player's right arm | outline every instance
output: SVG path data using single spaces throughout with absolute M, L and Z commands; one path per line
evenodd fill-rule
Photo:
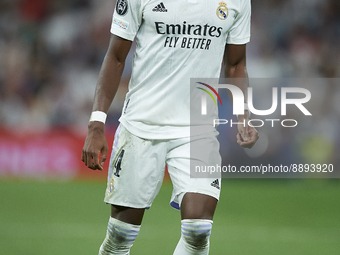
M 95 91 L 94 102 L 92 111 L 101 111 L 107 113 L 119 86 L 122 73 L 124 69 L 125 61 L 127 55 L 131 47 L 132 41 L 124 39 L 112 34 L 111 36 L 110 43 L 101 68 Z M 104 133 L 104 123 L 96 121 L 91 121 L 88 125 L 88 133 L 83 147 L 81 159 L 88 168 L 95 170 L 103 170 L 102 166 L 106 159 L 108 150 L 107 140 Z

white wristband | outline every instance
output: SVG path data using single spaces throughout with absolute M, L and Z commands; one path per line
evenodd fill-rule
M 99 111 L 93 111 L 90 118 L 90 122 L 96 121 L 101 122 L 105 124 L 107 115 L 105 112 Z
M 247 103 L 244 103 L 244 110 L 247 110 L 248 116 L 249 119 L 251 114 Z M 240 115 L 245 115 L 243 114 L 237 114 L 236 116 L 238 117 Z

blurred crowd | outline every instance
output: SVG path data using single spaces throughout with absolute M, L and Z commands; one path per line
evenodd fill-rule
M 338 43 L 340 38 L 340 2 L 336 0 L 257 0 L 252 2 L 252 40 L 249 45 L 250 49 L 249 54 L 249 65 L 252 77 L 328 77 L 340 77 L 340 48 Z
M 115 0 L 1 0 L 0 5 L 0 118 L 2 127 L 36 130 L 59 126 L 70 126 L 85 129 L 90 115 L 95 86 L 99 70 L 109 43 L 111 19 L 115 4 Z M 257 0 L 252 2 L 252 38 L 247 48 L 248 70 L 250 77 L 278 77 L 304 77 L 335 78 L 340 76 L 340 0 Z M 315 108 L 313 114 L 336 116 L 338 121 L 339 117 L 337 98 L 340 94 L 339 87 L 336 82 L 332 85 L 320 86 L 317 90 L 319 102 L 325 102 L 325 108 Z M 110 110 L 108 123 L 114 123 L 119 116 L 126 91 L 132 64 L 133 53 L 130 51 L 122 79 L 122 85 Z M 329 133 L 332 122 L 328 126 L 323 133 Z
M 44 129 L 54 126 L 86 126 L 92 107 L 92 102 L 98 73 L 107 48 L 110 36 L 109 32 L 114 5 L 114 1 L 106 0 L 101 1 L 87 0 L 2 0 L 0 4 L 0 115 L 1 125 L 12 128 L 20 127 L 29 130 Z M 114 103 L 112 118 L 117 119 L 125 92 L 123 85 Z M 126 83 L 131 69 L 131 59 L 121 80 Z

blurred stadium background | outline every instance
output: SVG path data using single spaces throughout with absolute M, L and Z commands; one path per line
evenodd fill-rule
M 1 0 L 0 9 L 0 254 L 96 254 L 99 246 L 104 237 L 110 208 L 102 202 L 106 181 L 106 172 L 93 172 L 85 168 L 80 160 L 81 150 L 86 134 L 96 80 L 110 37 L 109 29 L 115 0 Z M 224 180 L 221 199 L 216 216 L 212 238 L 211 254 L 340 254 L 340 192 L 339 179 L 320 179 L 232 179 Z M 340 78 L 340 2 L 336 0 L 252 0 L 252 39 L 247 49 L 249 76 L 255 78 L 284 78 L 288 77 L 323 78 Z M 276 162 L 278 155 L 285 155 L 283 159 L 305 164 L 317 160 L 339 166 L 340 136 L 338 131 L 340 120 L 340 85 L 338 81 L 316 88 L 318 106 L 312 109 L 316 121 L 291 132 L 268 133 L 266 137 L 267 145 L 261 155 L 246 154 L 243 149 L 222 148 L 230 162 L 237 164 L 245 160 Z M 132 254 L 171 254 L 180 236 L 180 214 L 168 206 L 172 186 L 166 176 L 164 185 L 152 208 L 147 212 L 141 232 L 132 250 Z M 110 110 L 107 127 L 107 137 L 111 145 L 127 87 L 133 55 L 129 53 L 120 89 Z M 234 142 L 235 131 L 224 134 L 229 144 Z

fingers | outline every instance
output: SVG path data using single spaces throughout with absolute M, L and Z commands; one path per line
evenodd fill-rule
M 245 135 L 244 133 L 245 137 L 244 135 L 245 139 L 244 140 L 246 141 L 250 139 L 249 134 L 249 127 L 250 126 L 246 125 L 245 130 Z
M 244 142 L 240 134 L 241 133 L 237 133 L 236 137 L 237 139 L 237 143 L 241 145 L 241 147 L 243 142 Z
M 238 125 L 238 129 L 240 136 L 241 134 L 242 141 L 248 141 L 249 139 L 248 131 L 249 127 L 246 123 L 246 125 Z
M 249 140 L 245 141 L 240 133 L 238 133 L 237 136 L 237 143 L 243 147 L 248 148 L 249 144 L 250 146 L 251 141 Z
M 94 153 L 90 152 L 85 153 L 88 155 L 86 155 L 87 157 L 87 161 L 85 163 L 87 167 L 93 170 L 95 170 L 93 162 Z
M 94 154 L 93 152 L 93 168 L 90 169 L 97 170 L 97 169 L 99 170 L 103 170 L 103 169 L 99 162 L 99 152 L 95 152 Z
M 106 160 L 108 151 L 108 147 L 106 146 L 104 146 L 101 152 L 100 163 L 101 167 L 103 165 Z
M 259 138 L 259 136 L 255 128 L 251 127 L 248 127 L 248 132 L 243 134 L 243 137 L 239 132 L 237 135 L 237 143 L 243 147 L 246 148 L 252 148 L 255 144 L 256 142 Z M 239 131 L 242 132 L 242 130 Z
M 96 152 L 88 151 L 85 149 L 83 149 L 82 154 L 81 160 L 84 162 L 87 167 L 93 170 L 103 170 L 102 166 L 103 165 L 99 164 L 99 152 Z
M 86 166 L 87 164 L 87 154 L 85 150 L 84 149 L 83 147 L 82 154 L 81 160 L 82 158 L 82 160 L 85 164 Z

